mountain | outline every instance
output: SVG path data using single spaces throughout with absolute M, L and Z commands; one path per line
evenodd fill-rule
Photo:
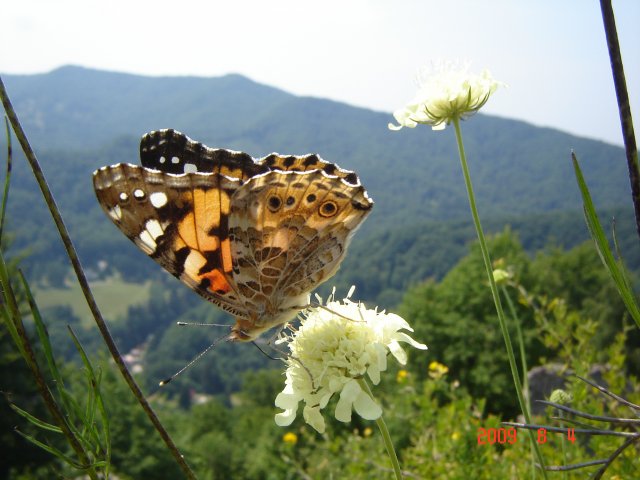
M 468 221 L 468 206 L 452 130 L 433 132 L 426 128 L 388 131 L 391 115 L 317 98 L 296 96 L 237 75 L 209 78 L 183 77 L 147 77 L 67 66 L 41 75 L 2 75 L 15 108 L 30 139 L 78 245 L 89 266 L 104 258 L 124 268 L 138 269 L 139 255 L 103 216 L 92 193 L 91 171 L 103 165 L 124 161 L 137 163 L 139 137 L 148 130 L 173 127 L 210 146 L 243 150 L 257 158 L 274 151 L 287 154 L 317 153 L 343 167 L 358 172 L 376 207 L 357 236 L 364 261 L 383 264 L 395 261 L 367 248 L 368 235 L 394 239 L 428 222 Z M 630 194 L 623 149 L 619 147 L 514 120 L 481 114 L 462 124 L 465 143 L 482 218 L 521 217 L 580 209 L 580 201 L 569 157 L 571 149 L 577 152 L 598 208 L 612 208 L 629 203 Z M 32 260 L 44 265 L 58 255 L 55 233 L 23 163 L 17 162 L 9 213 L 10 228 L 17 233 L 16 246 L 30 246 Z

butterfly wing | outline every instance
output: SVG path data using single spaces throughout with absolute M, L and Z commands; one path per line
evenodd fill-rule
M 249 336 L 265 330 L 289 320 L 295 313 L 306 306 L 309 292 L 335 274 L 344 257 L 351 237 L 370 212 L 373 205 L 362 186 L 350 184 L 342 178 L 328 175 L 323 171 L 314 170 L 306 172 L 273 171 L 250 180 L 235 192 L 232 201 L 229 229 L 236 284 L 245 304 L 245 310 L 262 312 L 253 324 L 243 325 L 242 331 Z
M 206 299 L 235 315 L 247 315 L 241 308 L 232 272 L 232 263 L 228 229 L 228 221 L 232 196 L 240 186 L 240 181 L 217 174 L 202 174 L 174 175 L 127 164 L 119 164 L 97 170 L 93 177 L 95 190 L 99 203 L 118 228 L 142 250 L 164 268 L 189 286 Z
M 140 145 L 141 164 L 145 167 L 173 174 L 192 173 L 218 173 L 230 177 L 244 180 L 269 170 L 269 168 L 256 163 L 252 157 L 245 153 L 224 149 L 213 149 L 193 140 L 181 133 L 171 129 L 149 132 L 142 137 Z
M 210 148 L 173 129 L 163 129 L 145 134 L 141 139 L 140 148 L 141 163 L 145 167 L 173 174 L 192 173 L 218 173 L 245 181 L 258 175 L 272 171 L 294 171 L 301 172 L 319 170 L 330 176 L 335 176 L 343 179 L 348 183 L 355 186 L 358 182 L 358 177 L 354 172 L 342 169 L 336 165 L 326 161 L 317 155 L 311 154 L 300 156 L 272 154 L 257 160 L 245 153 L 231 150 Z

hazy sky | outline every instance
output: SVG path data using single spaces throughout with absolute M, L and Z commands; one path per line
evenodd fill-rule
M 598 0 L 321 0 L 234 0 L 217 1 L 113 0 L 101 3 L 89 0 L 4 0 L 1 8 L 0 49 L 0 73 L 40 73 L 67 64 L 148 75 L 183 75 L 216 76 L 233 72 L 296 94 L 328 98 L 391 113 L 413 97 L 417 69 L 434 61 L 454 59 L 471 62 L 472 70 L 490 69 L 494 76 L 510 85 L 492 98 L 483 111 L 621 144 L 619 120 Z M 614 0 L 613 4 L 637 129 L 640 134 L 640 0 Z

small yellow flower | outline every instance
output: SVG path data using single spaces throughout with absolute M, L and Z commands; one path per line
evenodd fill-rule
M 425 80 L 421 82 L 419 91 L 413 100 L 403 108 L 394 112 L 394 116 L 399 125 L 389 123 L 388 127 L 392 130 L 398 130 L 403 127 L 414 128 L 419 124 L 431 125 L 433 130 L 441 130 L 455 119 L 463 120 L 475 114 L 487 101 L 491 95 L 502 83 L 495 80 L 487 70 L 478 75 L 469 73 L 467 66 L 461 66 L 451 63 L 440 64 L 437 73 L 426 76 Z
M 459 440 L 461 436 L 460 432 L 456 431 L 455 431 L 451 434 L 451 438 L 454 442 L 455 441 Z
M 367 437 L 366 438 L 370 437 L 373 433 L 373 432 L 372 428 L 368 427 L 366 427 L 363 431 L 363 437 Z
M 436 361 L 432 361 L 429 365 L 429 376 L 434 379 L 439 379 L 448 373 L 449 370 L 447 366 L 440 363 Z
M 282 439 L 284 443 L 291 445 L 295 445 L 297 442 L 298 438 L 296 434 L 292 432 L 288 432 L 283 435 Z
M 407 370 L 402 369 L 397 372 L 397 376 L 396 379 L 398 383 L 402 383 L 405 381 L 409 374 Z

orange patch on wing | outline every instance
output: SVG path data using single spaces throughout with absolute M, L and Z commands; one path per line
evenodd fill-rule
M 193 225 L 193 233 L 189 235 L 189 239 L 183 236 L 189 245 L 201 251 L 210 251 L 220 249 L 220 241 L 218 237 L 210 235 L 208 232 L 214 228 L 220 226 L 222 215 L 228 215 L 230 208 L 230 201 L 229 197 L 225 192 L 218 190 L 213 190 L 194 189 L 192 193 L 193 197 L 193 214 L 186 215 L 183 221 L 185 225 L 185 231 L 188 226 Z M 193 239 L 193 244 L 189 241 Z
M 189 213 L 181 220 L 178 226 L 178 232 L 179 236 L 183 239 L 186 245 L 193 249 L 198 249 L 195 225 L 195 221 L 193 213 Z
M 206 273 L 201 276 L 201 278 L 207 278 L 210 282 L 209 290 L 215 293 L 227 293 L 231 291 L 231 287 L 227 281 L 224 273 L 218 270 L 213 270 L 210 272 Z
M 196 189 L 193 193 L 196 234 L 199 250 L 204 251 L 216 250 L 219 246 L 219 240 L 217 237 L 208 235 L 208 231 L 214 226 L 219 225 L 220 217 L 219 203 L 217 198 L 216 191 L 212 190 L 208 191 Z
M 230 272 L 232 269 L 232 264 L 231 249 L 230 242 L 229 238 L 228 238 L 221 242 L 221 251 L 222 265 L 224 272 Z

